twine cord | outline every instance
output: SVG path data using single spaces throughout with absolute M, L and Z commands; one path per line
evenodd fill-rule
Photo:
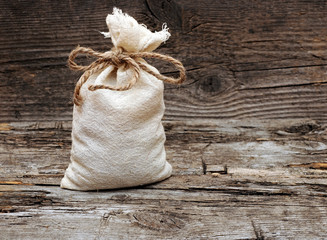
M 114 48 L 110 51 L 102 53 L 92 50 L 94 49 L 77 46 L 69 55 L 68 64 L 72 70 L 80 71 L 84 71 L 83 75 L 80 78 L 75 87 L 74 94 L 74 105 L 80 106 L 82 102 L 82 98 L 80 95 L 80 90 L 83 85 L 89 78 L 93 74 L 104 69 L 109 66 L 112 65 L 117 68 L 123 65 L 125 65 L 133 70 L 133 76 L 127 84 L 123 86 L 97 85 L 90 85 L 88 89 L 92 91 L 100 89 L 108 89 L 118 91 L 124 91 L 133 87 L 139 79 L 141 69 L 152 75 L 162 81 L 172 84 L 180 84 L 186 79 L 185 69 L 181 62 L 169 56 L 157 53 L 147 52 L 141 52 L 131 53 L 125 52 L 120 48 Z M 140 61 L 140 58 L 153 58 L 172 63 L 180 73 L 178 78 L 168 77 L 164 76 L 153 71 Z M 78 54 L 83 54 L 93 56 L 98 58 L 88 66 L 79 65 L 74 61 Z

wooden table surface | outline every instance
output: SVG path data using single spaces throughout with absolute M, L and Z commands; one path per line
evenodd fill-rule
M 327 50 L 327 4 L 324 0 L 306 1 L 293 0 L 241 1 L 188 1 L 184 0 L 136 1 L 13 1 L 0 3 L 0 228 L 0 239 L 327 239 Z M 117 190 L 82 192 L 63 190 L 58 186 L 69 161 L 71 143 L 72 97 L 74 86 L 80 74 L 70 72 L 66 63 L 69 52 L 78 44 L 101 51 L 108 51 L 112 46 L 109 40 L 102 37 L 98 31 L 106 31 L 105 18 L 114 6 L 120 7 L 152 30 L 160 30 L 163 22 L 167 22 L 173 36 L 157 50 L 181 60 L 187 69 L 187 82 L 179 87 L 165 85 L 166 114 L 163 121 L 167 138 L 166 144 L 167 158 L 174 168 L 173 176 L 162 182 L 141 187 Z M 169 65 L 156 61 L 152 63 L 164 74 L 176 74 Z M 90 59 L 82 58 L 81 62 L 87 63 Z

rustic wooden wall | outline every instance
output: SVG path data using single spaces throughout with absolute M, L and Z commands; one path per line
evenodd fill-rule
M 245 1 L 211 0 L 194 1 L 182 0 L 111 0 L 87 1 L 16 0 L 0 2 L 0 239 L 272 239 L 327 239 L 327 75 L 327 0 L 249 0 Z M 120 7 L 152 30 L 160 30 L 163 22 L 167 22 L 173 36 L 157 51 L 180 59 L 187 69 L 188 79 L 181 87 L 166 85 L 165 94 L 166 109 L 165 122 L 167 158 L 174 170 L 172 177 L 165 181 L 138 188 L 95 192 L 77 192 L 60 189 L 59 183 L 69 162 L 71 142 L 72 96 L 74 85 L 81 73 L 72 73 L 66 65 L 68 54 L 78 44 L 104 52 L 112 47 L 109 39 L 105 39 L 98 31 L 108 31 L 104 19 L 114 6 Z M 164 73 L 174 74 L 171 66 L 155 61 L 154 65 Z
M 110 49 L 111 43 L 109 39 L 105 39 L 98 31 L 106 31 L 105 16 L 112 11 L 113 6 L 120 7 L 153 30 L 160 30 L 163 22 L 167 22 L 172 34 L 171 38 L 158 51 L 180 59 L 188 71 L 188 80 L 182 87 L 166 86 L 165 96 L 167 108 L 166 119 L 214 118 L 225 119 L 272 119 L 307 118 L 327 122 L 327 82 L 326 69 L 327 4 L 325 0 L 305 1 L 294 0 L 254 1 L 189 1 L 185 0 L 171 1 L 166 0 L 158 1 L 106 1 L 1 1 L 0 6 L 0 80 L 0 121 L 70 120 L 72 116 L 72 105 L 71 101 L 74 85 L 80 75 L 69 70 L 66 65 L 67 55 L 78 44 L 102 51 Z M 173 71 L 169 66 L 156 61 L 155 65 L 164 73 Z

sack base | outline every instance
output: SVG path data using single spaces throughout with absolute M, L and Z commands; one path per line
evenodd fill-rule
M 75 183 L 65 174 L 64 178 L 62 178 L 61 182 L 60 187 L 64 189 L 80 191 L 87 191 L 106 190 L 117 189 L 128 188 L 137 187 L 151 184 L 159 182 L 164 180 L 168 178 L 172 175 L 172 167 L 167 161 L 166 163 L 163 170 L 157 175 L 151 179 L 146 181 L 142 181 L 142 179 L 135 179 L 135 181 L 131 183 L 127 184 L 115 185 L 110 184 L 110 182 L 102 183 L 103 184 L 96 183 L 92 184 L 92 183 L 81 185 Z M 124 174 L 121 175 L 124 176 Z

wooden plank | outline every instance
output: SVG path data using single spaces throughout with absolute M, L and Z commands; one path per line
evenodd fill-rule
M 216 120 L 174 121 L 164 121 L 167 138 L 166 146 L 169 160 L 175 169 L 172 177 L 162 182 L 142 187 L 128 189 L 93 192 L 79 192 L 60 189 L 59 182 L 69 161 L 71 122 L 67 121 L 39 122 L 23 122 L 1 123 L 0 128 L 0 210 L 0 231 L 5 239 L 18 239 L 25 238 L 42 239 L 54 237 L 69 239 L 124 239 L 128 238 L 147 239 L 297 239 L 326 238 L 327 212 L 327 172 L 324 167 L 326 163 L 327 145 L 326 126 L 311 120 L 264 121 L 220 121 Z
M 253 0 L 231 2 L 221 1 L 140 1 L 100 1 L 91 3 L 87 1 L 74 1 L 55 3 L 47 1 L 13 1 L 1 3 L 0 40 L 0 122 L 27 121 L 70 120 L 72 116 L 72 95 L 75 83 L 80 75 L 69 71 L 66 62 L 69 52 L 78 44 L 102 51 L 112 48 L 110 41 L 102 37 L 98 31 L 106 31 L 105 18 L 115 5 L 134 16 L 137 20 L 148 25 L 151 30 L 160 30 L 162 22 L 167 22 L 173 36 L 158 51 L 180 59 L 188 70 L 188 81 L 179 88 L 167 85 L 165 95 L 167 109 L 166 120 L 177 120 L 195 118 L 234 119 L 275 119 L 308 118 L 326 123 L 327 86 L 326 69 L 326 42 L 323 36 L 327 35 L 327 30 L 324 24 L 327 20 L 327 6 L 323 0 L 308 1 L 288 0 L 258 2 Z M 160 62 L 153 63 L 164 73 L 174 72 L 170 66 Z
M 55 237 L 61 239 L 249 239 L 326 239 L 327 185 L 327 141 L 326 42 L 324 38 L 326 34 L 327 6 L 323 0 L 307 1 L 290 0 L 264 1 L 165 1 L 99 1 L 94 2 L 84 1 L 55 2 L 47 1 L 13 1 L 0 3 L 0 198 L 0 239 L 46 239 Z M 59 182 L 69 161 L 72 103 L 72 92 L 79 75 L 67 70 L 66 61 L 69 51 L 78 44 L 102 51 L 110 49 L 112 45 L 97 32 L 107 30 L 104 20 L 115 4 L 154 30 L 160 30 L 162 22 L 167 22 L 172 34 L 171 38 L 158 52 L 166 53 L 183 61 L 188 71 L 188 81 L 179 88 L 167 85 L 165 91 L 166 111 L 164 124 L 167 136 L 167 156 L 174 168 L 174 175 L 166 181 L 138 188 L 95 192 L 76 192 L 59 189 Z M 164 74 L 174 74 L 170 67 L 160 62 L 153 62 Z M 90 60 L 82 58 L 84 64 Z
M 107 239 L 124 239 L 128 238 L 147 239 L 217 239 L 267 239 L 300 238 L 307 239 L 318 238 L 322 239 L 327 237 L 326 229 L 327 219 L 326 193 L 322 196 L 296 194 L 289 192 L 274 194 L 263 194 L 259 191 L 245 192 L 234 190 L 217 191 L 198 189 L 190 191 L 176 190 L 134 189 L 97 192 L 85 192 L 78 193 L 57 188 L 59 187 L 20 186 L 9 185 L 1 188 L 1 194 L 0 205 L 4 207 L 0 216 L 0 228 L 4 238 L 17 239 L 26 237 L 36 239 L 52 238 L 54 235 L 58 238 Z
M 309 164 L 326 162 L 327 150 L 326 126 L 313 121 L 305 120 L 265 121 L 209 121 L 204 120 L 177 122 L 168 121 L 164 122 L 167 138 L 166 146 L 168 159 L 173 165 L 175 175 L 201 175 L 207 172 L 215 172 L 207 168 L 214 166 L 227 167 L 227 172 L 236 171 L 232 175 L 243 169 L 254 170 L 280 171 L 279 177 L 284 178 L 283 175 L 291 173 L 297 174 L 305 169 L 300 178 L 309 179 L 312 172 Z M 53 122 L 23 122 L 3 123 L 0 127 L 0 158 L 2 165 L 0 177 L 1 181 L 13 181 L 18 180 L 25 183 L 44 184 L 58 184 L 69 162 L 69 158 L 71 142 L 71 122 L 67 121 Z

